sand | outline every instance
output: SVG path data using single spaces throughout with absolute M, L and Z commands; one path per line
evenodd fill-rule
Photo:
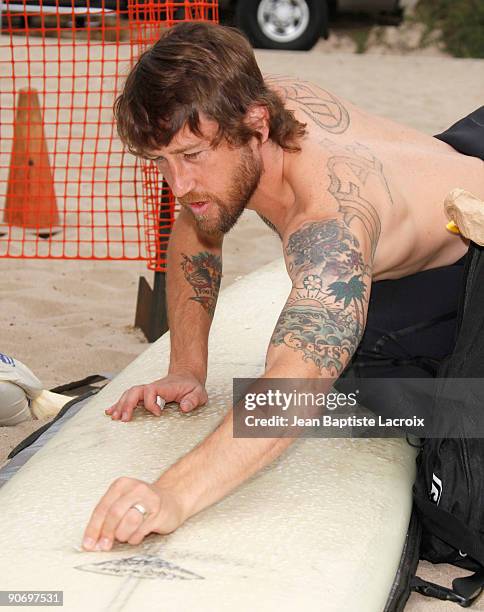
M 120 371 L 148 346 L 143 334 L 133 326 L 139 275 L 152 276 L 143 262 L 95 262 L 12 259 L 1 259 L 1 276 L 0 324 L 3 330 L 0 352 L 16 357 L 30 367 L 47 388 L 96 373 Z M 480 105 L 484 99 L 483 60 L 449 58 L 441 53 L 420 55 L 364 54 L 346 53 L 322 41 L 313 51 L 306 53 L 257 51 L 258 59 L 264 71 L 295 75 L 312 80 L 369 111 L 408 125 L 430 134 L 437 133 Z M 236 278 L 278 257 L 281 252 L 279 241 L 251 211 L 247 212 L 226 240 L 224 251 L 224 287 Z M 40 425 L 40 421 L 31 421 L 9 428 L 0 428 L 0 466 L 11 448 Z M 408 607 L 410 611 L 455 609 L 455 604 L 437 603 L 413 594 Z M 425 576 L 448 582 L 456 568 L 430 568 L 422 562 L 421 567 Z M 160 364 L 160 376 L 164 375 L 167 364 Z

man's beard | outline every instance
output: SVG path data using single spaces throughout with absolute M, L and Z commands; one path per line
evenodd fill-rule
M 223 200 L 213 195 L 208 194 L 191 194 L 189 202 L 202 201 L 208 200 L 219 212 L 218 221 L 202 215 L 195 215 L 189 207 L 200 228 L 208 234 L 228 233 L 234 226 L 240 217 L 257 188 L 263 171 L 263 165 L 261 159 L 256 158 L 249 146 L 242 148 L 240 161 L 233 174 L 231 181 L 231 186 L 226 198 Z M 182 198 L 180 203 L 185 204 Z

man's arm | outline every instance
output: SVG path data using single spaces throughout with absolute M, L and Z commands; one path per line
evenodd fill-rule
M 370 290 L 372 246 L 363 230 L 357 236 L 340 215 L 335 218 L 310 221 L 293 230 L 285 244 L 285 255 L 292 282 L 292 289 L 274 330 L 268 350 L 264 378 L 337 378 L 349 362 L 363 334 Z M 233 410 L 230 410 L 218 428 L 199 445 L 161 475 L 157 481 L 149 485 L 133 479 L 119 479 L 113 483 L 93 514 L 86 535 L 93 540 L 106 537 L 109 548 L 115 539 L 138 545 L 149 532 L 170 533 L 190 517 L 219 500 L 282 453 L 292 442 L 292 438 L 233 438 Z M 151 514 L 142 522 L 136 510 L 128 510 L 136 503 L 144 504 Z
M 117 420 L 130 421 L 137 405 L 142 401 L 145 408 L 157 416 L 162 413 L 156 401 L 158 395 L 167 402 L 178 401 L 182 410 L 187 412 L 206 403 L 207 395 L 204 385 L 207 373 L 208 347 L 208 337 L 217 300 L 222 273 L 222 234 L 209 236 L 200 232 L 190 214 L 182 209 L 175 223 L 170 238 L 167 256 L 167 305 L 171 344 L 170 361 L 167 375 L 149 384 L 135 386 L 125 391 L 116 403 L 106 410 L 106 414 Z
M 291 367 L 299 371 L 303 366 L 306 374 L 311 373 L 314 377 L 337 378 L 348 364 L 362 337 L 365 325 L 371 285 L 372 255 L 376 247 L 358 222 L 348 223 L 342 214 L 332 218 L 305 222 L 291 233 L 284 248 L 288 271 L 292 281 L 292 291 L 280 316 L 273 334 L 268 352 L 266 366 L 269 371 L 275 363 L 280 364 L 291 360 Z
M 202 234 L 198 229 L 195 222 L 186 211 L 182 210 L 175 223 L 169 244 L 167 256 L 167 305 L 171 347 L 169 373 L 177 373 L 188 371 L 196 375 L 201 382 L 205 383 L 207 372 L 208 340 L 209 332 L 217 301 L 222 274 L 222 235 L 210 236 Z
M 310 221 L 292 231 L 285 245 L 285 255 L 289 274 L 292 281 L 292 289 L 274 330 L 267 353 L 265 374 L 261 378 L 326 378 L 330 382 L 340 375 L 351 359 L 363 335 L 371 285 L 371 254 L 375 245 L 371 245 L 364 230 L 357 236 L 341 216 L 336 218 Z M 283 452 L 293 441 L 288 438 L 250 439 L 233 437 L 233 411 L 231 410 L 217 430 L 186 456 L 161 476 L 155 484 L 163 490 L 176 491 L 183 507 L 183 515 L 187 518 L 220 499 Z

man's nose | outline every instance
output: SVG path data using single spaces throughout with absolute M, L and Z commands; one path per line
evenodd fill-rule
M 192 191 L 194 191 L 194 182 L 192 174 L 184 168 L 179 166 L 180 167 L 172 167 L 165 177 L 175 197 L 180 198 L 186 195 Z

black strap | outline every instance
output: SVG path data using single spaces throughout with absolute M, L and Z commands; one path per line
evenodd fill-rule
M 428 518 L 432 521 L 432 530 L 439 538 L 458 550 L 462 550 L 474 560 L 478 562 L 484 569 L 484 539 L 477 533 L 470 530 L 467 525 L 445 510 L 438 507 L 431 501 L 418 496 L 414 494 L 414 501 L 421 516 Z
M 106 381 L 106 385 L 109 381 L 109 377 L 103 375 L 95 374 L 86 377 L 80 380 L 75 381 L 50 389 L 51 392 L 62 394 L 66 393 L 68 391 L 77 391 L 76 395 L 80 395 L 94 389 L 93 385 L 98 382 Z
M 472 575 L 455 579 L 452 584 L 454 589 L 450 589 L 441 585 L 424 580 L 418 576 L 414 576 L 411 581 L 411 589 L 425 596 L 458 603 L 462 607 L 470 607 L 483 590 L 484 584 L 484 570 Z
M 91 396 L 99 392 L 99 389 L 88 392 L 79 397 L 75 397 L 66 403 L 55 417 L 30 434 L 23 440 L 9 453 L 7 458 L 11 459 L 20 452 L 32 444 L 48 429 L 68 411 L 75 404 L 86 399 Z
M 431 519 L 433 532 L 441 539 L 457 549 L 464 549 L 469 556 L 483 565 L 482 569 L 472 575 L 454 579 L 452 585 L 452 589 L 424 580 L 417 576 L 413 578 L 411 585 L 412 590 L 426 596 L 457 603 L 462 607 L 469 607 L 484 589 L 484 541 L 479 535 L 469 530 L 465 524 L 448 512 L 439 508 L 431 501 L 414 496 L 414 500 L 419 512 Z

